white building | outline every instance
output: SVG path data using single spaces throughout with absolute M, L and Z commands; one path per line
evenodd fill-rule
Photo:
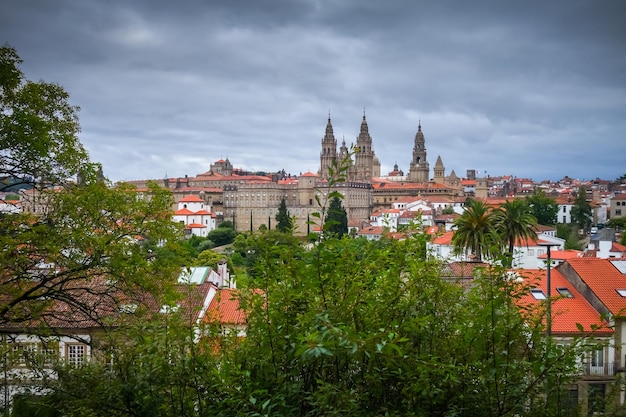
M 216 228 L 216 215 L 210 211 L 212 209 L 202 199 L 196 196 L 190 195 L 185 197 L 178 202 L 178 208 L 173 217 L 173 221 L 182 223 L 185 227 L 186 236 L 193 236 L 206 237 L 208 233 Z

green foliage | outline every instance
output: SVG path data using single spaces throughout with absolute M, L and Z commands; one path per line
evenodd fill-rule
M 496 248 L 500 246 L 498 235 L 497 235 L 491 208 L 484 201 L 469 199 L 466 203 L 464 212 L 454 222 L 456 229 L 452 241 L 456 253 L 470 253 L 475 255 L 477 261 L 481 261 L 484 255 L 491 256 L 496 252 Z
M 282 198 L 275 218 L 277 222 L 276 229 L 281 232 L 285 233 L 291 230 L 293 225 L 292 223 L 292 219 L 289 214 L 287 209 L 286 202 L 284 198 Z
M 554 199 L 547 196 L 543 190 L 536 188 L 533 193 L 533 194 L 526 198 L 526 201 L 530 208 L 534 216 L 537 220 L 537 223 L 543 225 L 555 225 L 557 222 L 557 218 L 559 206 Z
M 183 316 L 172 313 L 156 320 L 133 324 L 122 331 L 107 333 L 101 341 L 101 348 L 114 348 L 114 359 L 112 364 L 93 361 L 79 368 L 59 367 L 60 377 L 53 397 L 56 407 L 68 416 L 145 416 L 149 415 L 168 416 L 227 416 L 228 401 L 220 398 L 224 391 L 217 362 L 218 356 L 214 355 L 212 340 L 216 340 L 216 329 L 205 327 L 203 331 L 207 341 L 196 344 L 194 330 Z M 222 346 L 227 346 L 228 337 L 220 341 Z
M 520 307 L 519 298 L 528 292 L 530 286 L 508 278 L 504 268 L 480 269 L 471 289 L 440 279 L 440 265 L 419 255 L 427 238 L 418 234 L 404 240 L 324 239 L 307 251 L 292 236 L 275 231 L 247 236 L 248 248 L 255 246 L 255 275 L 241 291 L 241 305 L 248 313 L 247 337 L 239 340 L 231 336 L 219 337 L 221 328 L 215 323 L 202 328 L 202 342 L 194 343 L 194 330 L 183 316 L 168 314 L 154 322 L 143 320 L 127 328 L 105 334 L 98 347 L 114 348 L 115 358 L 111 367 L 94 361 L 80 368 L 62 368 L 53 396 L 55 406 L 65 415 L 115 416 L 138 415 L 180 416 L 285 415 L 316 416 L 406 415 L 525 416 L 564 415 L 560 400 L 576 374 L 577 359 L 587 347 L 582 340 L 562 348 L 543 336 L 543 308 Z M 242 237 L 234 246 L 242 245 Z
M 60 85 L 42 82 L 33 82 L 26 79 L 20 68 L 21 60 L 15 50 L 7 45 L 0 46 L 0 152 L 3 156 L 0 165 L 0 179 L 11 179 L 9 183 L 0 182 L 0 192 L 25 186 L 42 188 L 47 186 L 67 184 L 69 179 L 94 168 L 90 163 L 87 153 L 77 137 L 80 129 L 77 115 L 78 107 L 69 104 L 69 96 Z
M 0 262 L 11 279 L 0 282 L 0 291 L 7 296 L 0 301 L 0 323 L 18 323 L 40 317 L 50 303 L 60 300 L 82 310 L 85 306 L 67 290 L 78 283 L 90 282 L 92 278 L 104 276 L 117 282 L 115 286 L 122 291 L 141 288 L 151 291 L 173 282 L 177 274 L 179 252 L 176 248 L 181 232 L 179 226 L 171 221 L 172 196 L 170 192 L 153 184 L 149 185 L 152 199 L 138 199 L 136 189 L 126 184 L 109 187 L 100 182 L 43 193 L 47 210 L 38 216 L 22 213 L 0 218 L 2 229 L 6 232 L 0 238 L 3 250 L 0 254 Z M 42 262 L 56 267 L 40 267 Z M 171 256 L 159 256 L 167 251 Z
M 218 227 L 207 234 L 207 239 L 213 242 L 215 246 L 221 246 L 231 244 L 234 240 L 238 233 L 234 229 L 227 227 Z
M 586 199 L 586 189 L 584 186 L 580 186 L 570 213 L 571 215 L 572 222 L 579 226 L 582 229 L 586 231 L 592 222 L 592 209 L 590 203 Z
M 536 237 L 536 233 L 533 228 L 537 224 L 537 220 L 531 213 L 531 209 L 525 201 L 520 199 L 514 199 L 501 204 L 498 209 L 492 211 L 492 219 L 496 232 L 504 244 L 509 246 L 506 254 L 505 265 L 510 268 L 513 264 L 513 250 L 516 242 L 521 242 L 525 240 L 531 240 Z
M 449 205 L 442 209 L 441 214 L 449 215 L 454 214 L 455 214 L 454 208 L 450 205 Z
M 193 266 L 209 266 L 213 268 L 213 269 L 217 269 L 218 263 L 223 260 L 227 260 L 227 258 L 224 254 L 215 252 L 210 249 L 208 249 L 201 252 L 198 256 L 193 263 Z M 231 270 L 233 268 L 228 268 Z
M 45 320 L 48 306 L 56 302 L 63 302 L 98 319 L 97 312 L 87 308 L 69 288 L 88 285 L 94 277 L 108 277 L 123 292 L 132 290 L 163 291 L 177 276 L 180 251 L 176 243 L 182 235 L 180 228 L 171 221 L 172 196 L 170 191 L 148 184 L 151 199 L 144 199 L 134 186 L 123 184 L 111 186 L 102 175 L 100 166 L 89 161 L 87 154 L 77 137 L 79 127 L 76 108 L 68 103 L 69 96 L 59 85 L 27 81 L 19 68 L 21 61 L 13 48 L 2 46 L 0 53 L 0 178 L 13 178 L 10 185 L 34 187 L 32 197 L 37 207 L 37 214 L 21 213 L 0 216 L 0 263 L 3 269 L 3 278 L 0 284 L 0 324 L 10 323 L 14 325 L 37 319 Z M 107 290 L 103 289 L 92 296 L 107 296 Z
M 557 237 L 565 240 L 564 248 L 567 250 L 571 249 L 576 250 L 582 250 L 582 244 L 580 241 L 578 233 L 578 229 L 570 224 L 559 223 L 557 226 Z
M 218 227 L 219 228 L 227 228 L 234 229 L 234 225 L 232 221 L 228 220 L 224 220 Z
M 338 237 L 340 238 L 348 233 L 348 223 L 346 211 L 342 204 L 342 199 L 335 195 L 330 201 L 328 212 L 324 226 L 324 234 Z

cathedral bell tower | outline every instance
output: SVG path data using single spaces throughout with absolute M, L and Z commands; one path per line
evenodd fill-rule
M 425 183 L 429 181 L 429 165 L 427 161 L 427 155 L 425 145 L 425 139 L 421 129 L 421 121 L 418 125 L 418 131 L 415 136 L 412 156 L 412 160 L 409 167 L 409 171 L 407 180 L 410 182 Z
M 335 138 L 331 121 L 329 113 L 325 134 L 322 140 L 322 150 L 320 154 L 320 169 L 318 173 L 320 178 L 327 179 L 329 175 L 329 169 L 337 158 L 337 142 Z
M 361 125 L 359 136 L 357 137 L 356 144 L 357 149 L 355 153 L 355 161 L 354 165 L 356 173 L 355 181 L 368 181 L 375 175 L 380 175 L 379 172 L 375 173 L 375 165 L 378 161 L 372 148 L 372 139 L 369 133 L 368 126 L 365 114 L 364 113 Z M 380 167 L 378 165 L 378 171 L 380 171 Z

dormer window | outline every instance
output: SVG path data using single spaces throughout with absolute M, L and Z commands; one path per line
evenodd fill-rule
M 531 289 L 531 294 L 535 299 L 540 300 L 544 300 L 547 298 L 543 290 L 539 289 Z
M 163 305 L 159 311 L 160 314 L 165 314 L 174 313 L 178 311 L 180 307 L 180 304 L 177 303 L 176 305 Z
M 130 314 L 134 313 L 137 309 L 138 305 L 136 304 L 122 304 L 121 306 L 120 304 L 119 311 L 121 313 Z
M 558 287 L 556 288 L 560 295 L 565 298 L 573 298 L 573 295 L 569 289 L 565 287 Z

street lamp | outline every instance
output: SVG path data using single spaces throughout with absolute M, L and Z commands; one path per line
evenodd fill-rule
M 553 243 L 547 242 L 542 242 L 537 244 L 539 246 L 547 248 L 547 302 L 546 311 L 547 315 L 546 319 L 547 335 L 549 338 L 551 335 L 551 274 L 551 247 L 557 247 L 561 245 Z

